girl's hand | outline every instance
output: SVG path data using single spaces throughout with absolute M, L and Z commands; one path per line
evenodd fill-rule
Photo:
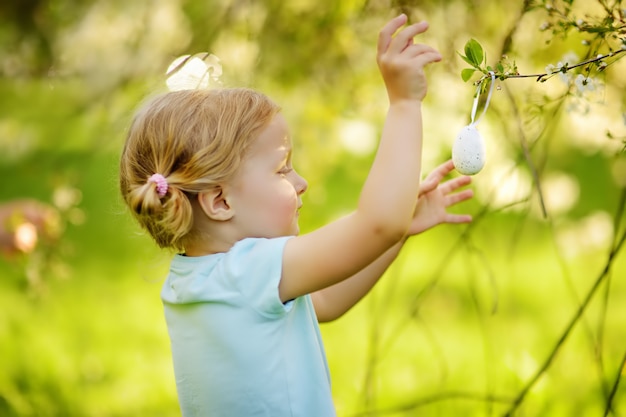
M 454 163 L 450 160 L 433 170 L 420 185 L 418 200 L 413 220 L 407 235 L 414 235 L 422 232 L 442 223 L 450 223 L 454 224 L 471 222 L 472 216 L 465 214 L 453 214 L 446 212 L 447 208 L 469 199 L 473 197 L 473 191 L 469 189 L 453 194 L 454 191 L 471 183 L 471 177 L 467 176 L 463 176 L 441 183 L 442 179 L 454 169 Z
M 441 55 L 434 48 L 421 44 L 414 44 L 413 37 L 424 32 L 428 29 L 428 22 L 420 22 L 406 27 L 393 36 L 407 21 L 407 16 L 403 14 L 388 22 L 379 34 L 377 53 L 377 62 L 385 83 L 390 101 L 392 103 L 403 100 L 423 100 L 427 91 L 427 84 L 423 69 L 428 63 L 441 61 Z

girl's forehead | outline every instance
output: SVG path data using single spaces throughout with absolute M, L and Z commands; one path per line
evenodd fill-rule
M 276 151 L 289 152 L 291 149 L 291 139 L 286 121 L 280 113 L 275 115 L 268 125 L 264 128 L 250 146 L 250 154 L 253 155 L 260 152 L 278 152 Z

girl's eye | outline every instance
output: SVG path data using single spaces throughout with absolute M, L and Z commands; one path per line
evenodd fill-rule
M 293 170 L 293 168 L 286 166 L 279 170 L 278 174 L 285 175 L 289 173 Z

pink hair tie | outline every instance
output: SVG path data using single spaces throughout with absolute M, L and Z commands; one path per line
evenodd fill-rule
M 168 184 L 164 176 L 160 174 L 156 173 L 155 173 L 148 179 L 148 183 L 152 182 L 156 184 L 156 190 L 158 194 L 159 197 L 161 198 L 165 196 L 168 190 Z

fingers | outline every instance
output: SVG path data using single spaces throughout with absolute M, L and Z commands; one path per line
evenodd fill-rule
M 442 57 L 438 51 L 433 48 L 426 45 L 414 45 L 405 49 L 403 53 L 406 53 L 408 57 L 413 58 L 414 62 L 419 69 L 425 67 L 429 64 L 441 61 Z
M 449 174 L 455 169 L 454 164 L 452 160 L 448 160 L 443 163 L 430 172 L 428 176 L 424 180 L 422 184 L 432 186 L 433 183 L 438 184 Z M 470 184 L 472 180 L 470 176 L 462 176 L 449 181 L 441 185 L 443 187 L 447 187 L 447 193 L 457 188 Z
M 421 196 L 430 192 L 434 190 L 438 187 L 439 183 L 436 179 L 432 178 L 429 176 L 420 184 L 419 189 L 418 196 Z
M 431 191 L 438 187 L 444 177 L 448 175 L 454 168 L 453 160 L 449 160 L 444 163 L 440 165 L 436 168 L 425 178 L 420 187 L 420 195 Z M 454 188 L 450 188 L 449 192 Z
M 412 38 L 426 31 L 429 27 L 428 23 L 424 21 L 414 24 L 408 26 L 403 29 L 394 36 L 398 29 L 404 25 L 407 21 L 407 15 L 401 14 L 387 23 L 380 32 L 377 46 L 378 56 L 387 53 L 402 53 L 407 47 L 416 46 Z M 426 52 L 439 55 L 437 51 L 427 46 L 427 50 L 416 50 L 415 55 Z M 425 47 L 424 44 L 419 46 Z
M 414 57 L 421 55 L 435 55 L 440 57 L 439 52 L 434 48 L 430 46 L 423 44 L 413 44 L 407 46 L 404 50 L 407 56 Z
M 470 223 L 472 220 L 472 216 L 467 214 L 463 215 L 457 214 L 447 214 L 444 220 L 445 223 L 451 224 Z
M 385 52 L 388 48 L 392 40 L 393 34 L 402 26 L 407 22 L 407 17 L 405 14 L 401 14 L 387 23 L 379 33 L 378 43 L 377 47 L 379 55 Z
M 451 194 L 446 197 L 446 206 L 448 207 L 459 203 L 467 200 L 473 197 L 473 190 L 469 189 L 459 192 L 460 193 Z
M 419 189 L 418 198 L 431 192 L 436 189 L 445 197 L 445 206 L 448 207 L 470 199 L 474 196 L 473 190 L 469 189 L 453 194 L 454 191 L 460 188 L 471 184 L 472 180 L 471 176 L 462 176 L 451 179 L 441 184 L 442 179 L 451 172 L 454 168 L 452 161 L 448 160 L 433 170 L 421 184 Z
M 428 23 L 424 21 L 418 23 L 410 25 L 401 30 L 391 41 L 387 49 L 386 48 L 386 52 L 398 54 L 402 52 L 408 47 L 413 45 L 412 41 L 414 37 L 424 32 L 428 29 Z
M 417 64 L 422 67 L 426 67 L 429 63 L 430 64 L 442 61 L 442 57 L 440 53 L 436 51 L 431 51 L 433 52 L 422 53 L 424 54 L 419 55 L 419 59 L 417 60 Z
M 452 160 L 448 160 L 437 167 L 428 175 L 427 180 L 434 179 L 436 178 L 438 183 L 454 169 L 454 165 Z
M 451 194 L 445 197 L 445 206 L 449 207 L 472 198 L 474 194 L 472 189 L 467 189 L 455 194 Z M 446 212 L 444 219 L 444 223 L 453 224 L 468 223 L 472 222 L 472 216 L 468 214 L 455 214 Z
M 472 182 L 472 178 L 468 176 L 462 176 L 447 181 L 440 185 L 440 189 L 443 194 L 447 194 L 457 189 L 468 185 Z
M 379 35 L 377 57 L 377 62 L 385 83 L 390 101 L 392 103 L 399 100 L 423 100 L 427 91 L 427 81 L 423 70 L 426 65 L 442 60 L 441 55 L 434 49 L 428 46 L 414 43 L 414 37 L 428 30 L 428 23 L 424 21 L 400 28 L 407 23 L 407 16 L 402 14 L 389 22 L 381 31 Z

